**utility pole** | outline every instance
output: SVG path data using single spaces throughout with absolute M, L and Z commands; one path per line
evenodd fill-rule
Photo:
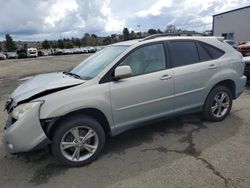
M 140 32 L 140 38 L 142 36 L 141 33 L 141 25 L 137 25 L 137 27 Z

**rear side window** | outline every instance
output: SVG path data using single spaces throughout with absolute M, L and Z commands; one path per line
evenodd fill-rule
M 209 61 L 213 59 L 209 54 L 200 43 L 197 42 L 196 45 L 197 45 L 197 49 L 199 54 L 200 60 L 201 62 L 205 61 Z
M 199 62 L 199 57 L 195 42 L 191 41 L 171 41 L 170 43 L 171 47 L 170 47 L 172 62 L 172 66 L 175 67 L 183 66 L 193 64 Z
M 201 44 L 204 48 L 209 54 L 213 59 L 215 59 L 219 58 L 224 55 L 224 52 L 221 50 L 210 45 L 208 45 L 203 43 Z

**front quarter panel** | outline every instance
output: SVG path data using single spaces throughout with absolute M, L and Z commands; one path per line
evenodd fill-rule
M 93 108 L 101 111 L 106 117 L 112 129 L 113 122 L 110 103 L 110 99 L 109 84 L 100 84 L 96 83 L 94 84 L 85 84 L 57 92 L 41 98 L 45 101 L 41 108 L 40 115 L 40 119 L 46 119 L 50 118 L 61 117 L 72 112 L 83 109 L 89 108 Z

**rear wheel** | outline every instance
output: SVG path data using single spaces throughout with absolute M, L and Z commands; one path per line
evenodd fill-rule
M 105 143 L 105 134 L 103 129 L 101 125 L 95 119 L 85 116 L 76 116 L 69 118 L 65 121 L 62 124 L 58 125 L 58 130 L 54 134 L 52 139 L 52 143 L 51 147 L 54 157 L 62 163 L 66 165 L 73 166 L 81 166 L 89 163 L 95 160 L 100 155 L 103 150 Z
M 232 95 L 231 91 L 227 88 L 223 86 L 217 86 L 211 91 L 206 100 L 205 104 L 203 108 L 203 114 L 206 119 L 213 121 L 221 121 L 226 118 L 226 116 L 230 113 L 232 105 Z

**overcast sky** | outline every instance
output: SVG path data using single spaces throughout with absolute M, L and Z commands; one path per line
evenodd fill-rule
M 11 34 L 15 40 L 33 40 L 56 39 L 67 37 L 82 37 L 86 32 L 93 33 L 100 35 L 105 35 L 115 33 L 120 33 L 125 26 L 131 30 L 140 31 L 138 30 L 146 31 L 150 28 L 159 28 L 164 30 L 167 24 L 174 24 L 178 28 L 202 31 L 208 29 L 212 29 L 212 15 L 232 9 L 250 5 L 250 0 L 160 0 L 74 0 L 0 0 L 0 40 L 4 40 L 4 34 L 7 33 Z

